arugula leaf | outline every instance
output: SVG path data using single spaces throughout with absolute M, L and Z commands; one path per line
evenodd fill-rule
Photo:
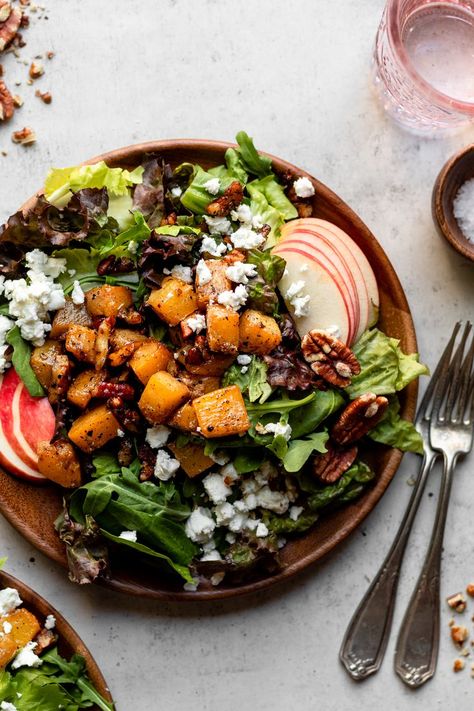
M 283 460 L 283 465 L 286 471 L 291 472 L 296 472 L 300 471 L 308 459 L 314 451 L 322 453 L 327 451 L 325 445 L 329 437 L 327 431 L 313 433 L 309 435 L 304 439 L 294 439 L 289 442 L 288 450 Z
M 256 471 L 262 464 L 264 459 L 263 452 L 259 449 L 245 449 L 237 454 L 232 463 L 239 474 L 244 474 Z
M 66 259 L 67 270 L 58 276 L 57 280 L 61 285 L 65 293 L 72 291 L 73 285 L 76 280 L 83 285 L 87 284 L 91 288 L 105 282 L 97 273 L 97 267 L 100 261 L 98 255 L 85 248 L 66 248 L 53 252 L 53 257 L 60 257 Z M 74 271 L 72 275 L 68 273 L 68 270 Z
M 367 392 L 372 392 L 378 395 L 385 394 L 391 394 L 401 390 L 420 375 L 429 374 L 428 368 L 419 362 L 418 354 L 405 355 L 400 348 L 398 340 L 387 336 L 375 328 L 364 333 L 352 349 L 361 366 L 361 373 L 353 378 L 351 383 L 345 390 L 352 400 Z
M 317 391 L 314 391 L 305 397 L 300 399 L 290 399 L 289 397 L 285 396 L 264 402 L 260 404 L 246 404 L 246 408 L 250 418 L 253 422 L 257 422 L 263 415 L 274 412 L 282 414 L 304 406 L 312 402 L 317 396 Z
M 318 513 L 308 511 L 301 514 L 296 521 L 287 516 L 279 516 L 265 511 L 262 520 L 271 532 L 279 536 L 289 534 L 301 533 L 309 529 L 315 523 L 318 518 Z
M 263 177 L 271 173 L 272 166 L 272 162 L 269 157 L 260 155 L 257 151 L 254 145 L 253 140 L 245 131 L 239 131 L 236 136 L 236 140 L 239 146 L 235 151 L 238 155 L 243 168 L 248 172 L 258 176 Z
M 394 447 L 404 451 L 410 451 L 421 455 L 425 452 L 422 438 L 412 423 L 401 418 L 399 414 L 400 406 L 398 397 L 394 396 L 391 400 L 386 412 L 381 421 L 368 433 L 368 437 L 374 441 Z
M 264 361 L 256 356 L 252 356 L 251 362 L 247 367 L 247 371 L 242 374 L 242 367 L 237 364 L 233 364 L 225 373 L 223 377 L 223 386 L 233 385 L 237 385 L 243 394 L 248 393 L 248 398 L 251 403 L 258 400 L 261 403 L 265 402 L 272 393 L 272 389 L 266 380 L 267 367 Z
M 130 242 L 135 242 L 141 245 L 150 236 L 151 231 L 142 213 L 136 210 L 133 214 L 133 222 L 135 223 L 117 235 L 113 234 L 110 230 L 104 230 L 86 239 L 87 242 L 97 249 L 97 253 L 93 252 L 99 261 L 111 255 L 118 257 L 130 256 L 128 249 Z
M 40 397 L 44 396 L 44 390 L 30 365 L 31 347 L 29 343 L 23 339 L 18 326 L 14 326 L 6 335 L 5 339 L 8 344 L 12 346 L 13 350 L 12 357 L 12 364 L 17 374 L 22 381 L 32 397 Z
M 119 474 L 121 470 L 119 463 L 115 454 L 107 452 L 93 455 L 92 459 L 92 463 L 95 468 L 95 471 L 92 475 L 93 479 L 112 474 Z
M 292 429 L 292 438 L 298 438 L 311 433 L 315 431 L 320 424 L 334 413 L 344 404 L 344 399 L 338 391 L 329 389 L 325 391 L 316 391 L 314 399 L 310 403 L 292 411 L 289 416 L 289 423 Z

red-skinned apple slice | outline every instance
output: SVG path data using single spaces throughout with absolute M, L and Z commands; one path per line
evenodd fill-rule
M 39 441 L 52 439 L 55 428 L 55 416 L 47 398 L 32 398 L 12 367 L 1 377 L 0 388 L 0 461 L 7 470 L 20 477 L 38 482 L 45 479 L 36 469 L 38 459 L 36 452 Z
M 355 260 L 347 261 L 344 255 L 325 237 L 321 237 L 315 233 L 297 229 L 291 232 L 280 242 L 280 246 L 285 248 L 290 247 L 303 250 L 308 253 L 313 254 L 318 258 L 323 255 L 334 265 L 336 279 L 344 285 L 350 296 L 353 307 L 353 321 L 348 343 L 352 343 L 361 327 L 361 322 L 365 324 L 367 313 L 367 298 L 361 299 L 359 290 L 353 275 L 354 268 L 358 268 Z
M 284 297 L 292 283 L 302 280 L 305 281 L 304 293 L 310 296 L 309 309 L 308 315 L 295 318 L 296 329 L 302 338 L 309 330 L 317 328 L 325 329 L 337 325 L 340 331 L 341 340 L 348 343 L 348 338 L 351 331 L 352 306 L 344 295 L 344 291 L 328 267 L 327 261 L 317 259 L 313 254 L 291 248 L 285 248 L 283 244 L 279 244 L 274 248 L 274 252 L 281 255 L 286 261 L 286 272 L 279 283 L 279 289 Z M 301 267 L 305 262 L 309 266 L 306 275 L 301 272 Z M 289 312 L 294 313 L 293 307 L 288 303 Z
M 360 248 L 348 234 L 332 223 L 319 218 L 307 218 L 293 222 L 300 222 L 302 227 L 315 228 L 319 232 L 321 227 L 334 238 L 346 244 L 352 255 L 357 261 L 363 280 L 366 289 L 368 301 L 368 314 L 366 327 L 359 334 L 358 338 L 365 329 L 376 323 L 379 304 L 379 293 L 376 278 L 368 259 Z M 358 283 L 360 283 L 356 272 L 354 273 Z

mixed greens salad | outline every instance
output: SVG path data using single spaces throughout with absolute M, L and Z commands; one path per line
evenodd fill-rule
M 342 336 L 340 323 L 320 323 L 323 304 L 310 293 L 312 247 L 304 246 L 296 263 L 277 253 L 285 224 L 306 229 L 317 206 L 311 181 L 300 175 L 276 174 L 268 157 L 260 155 L 243 131 L 221 165 L 205 167 L 190 163 L 172 166 L 153 154 L 132 170 L 99 164 L 51 170 L 33 209 L 13 215 L 0 233 L 0 360 L 4 384 L 17 377 L 10 390 L 25 388 L 34 406 L 48 398 L 51 414 L 42 416 L 43 430 L 25 457 L 14 431 L 7 443 L 16 458 L 1 462 L 12 472 L 29 479 L 45 477 L 66 488 L 64 512 L 55 525 L 66 546 L 71 579 L 84 584 L 108 573 L 115 556 L 122 555 L 156 566 L 157 575 L 172 575 L 189 589 L 279 569 L 279 552 L 290 538 L 311 528 L 323 512 L 355 500 L 375 477 L 359 446 L 370 441 L 421 453 L 423 444 L 412 424 L 400 418 L 398 392 L 426 370 L 415 354 L 404 354 L 397 341 L 376 328 L 376 303 L 369 302 L 363 318 L 357 302 L 356 321 L 347 320 L 355 341 Z M 301 273 L 288 287 L 282 288 L 294 262 Z

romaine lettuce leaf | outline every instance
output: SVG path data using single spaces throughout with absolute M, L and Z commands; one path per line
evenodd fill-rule
M 181 201 L 182 205 L 192 212 L 198 214 L 204 214 L 206 211 L 206 207 L 227 189 L 231 183 L 235 181 L 235 177 L 224 174 L 221 172 L 216 175 L 211 172 L 207 172 L 197 165 L 191 183 L 181 197 Z M 212 195 L 204 186 L 207 182 L 215 177 L 219 177 L 220 181 L 220 189 L 217 195 Z
M 391 400 L 388 408 L 383 418 L 374 429 L 368 433 L 368 437 L 377 442 L 397 448 L 403 451 L 410 451 L 422 455 L 424 451 L 423 441 L 421 436 L 411 422 L 402 419 L 399 414 L 400 404 L 397 396 L 394 396 Z
M 407 384 L 421 375 L 429 374 L 428 368 L 418 360 L 418 354 L 407 355 L 402 352 L 398 340 L 387 336 L 376 328 L 365 332 L 352 349 L 361 366 L 361 373 L 353 378 L 351 384 L 345 389 L 351 400 L 367 392 L 372 392 L 378 395 L 385 394 L 392 394 L 405 388 Z
M 236 137 L 239 148 L 235 151 L 238 155 L 243 168 L 249 173 L 257 175 L 259 177 L 263 177 L 271 173 L 272 167 L 272 163 L 270 158 L 259 154 L 254 145 L 253 140 L 246 132 L 240 131 Z
M 255 215 L 259 215 L 264 223 L 268 224 L 271 228 L 270 234 L 267 239 L 266 246 L 269 247 L 275 244 L 280 233 L 280 229 L 286 220 L 292 219 L 298 216 L 297 210 L 288 199 L 284 193 L 283 188 L 272 174 L 260 180 L 256 180 L 247 184 L 247 190 L 251 198 L 250 208 Z
M 57 207 L 64 207 L 69 201 L 73 193 L 84 188 L 107 188 L 109 198 L 127 195 L 129 186 L 142 183 L 143 167 L 139 166 L 132 171 L 120 168 L 109 168 L 104 160 L 92 165 L 76 166 L 58 169 L 54 168 L 50 170 L 45 182 L 45 195 L 48 201 Z

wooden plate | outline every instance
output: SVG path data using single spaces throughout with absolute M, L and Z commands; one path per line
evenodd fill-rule
M 240 585 L 222 585 L 216 588 L 185 592 L 180 585 L 167 580 L 154 570 L 146 568 L 141 562 L 133 567 L 125 561 L 115 560 L 111 579 L 102 582 L 113 589 L 134 595 L 173 600 L 215 599 L 235 596 L 265 588 L 287 579 L 319 560 L 335 548 L 354 530 L 374 507 L 388 486 L 400 463 L 402 455 L 399 451 L 374 445 L 373 465 L 377 475 L 375 484 L 362 497 L 351 504 L 322 518 L 311 531 L 288 544 L 282 551 L 282 570 L 271 576 L 266 575 Z M 310 178 L 315 186 L 314 209 L 315 216 L 331 221 L 349 234 L 364 252 L 371 264 L 377 278 L 381 298 L 379 327 L 389 335 L 400 339 L 402 349 L 409 354 L 417 350 L 415 331 L 408 304 L 398 277 L 382 248 L 365 224 L 337 195 L 307 173 L 276 157 L 270 156 L 277 172 L 290 171 Z M 0 510 L 13 526 L 31 543 L 55 561 L 66 567 L 65 551 L 53 528 L 53 523 L 61 508 L 62 493 L 54 486 L 39 487 L 17 479 L 0 470 Z M 222 163 L 225 150 L 232 144 L 220 142 L 184 139 L 152 142 L 130 146 L 101 155 L 86 162 L 91 163 L 104 159 L 110 166 L 133 168 L 141 162 L 145 153 L 157 152 L 174 167 L 184 161 L 201 164 L 204 168 Z M 417 383 L 413 382 L 406 388 L 401 397 L 401 415 L 407 419 L 413 419 L 417 397 Z M 35 203 L 35 195 L 22 207 L 25 211 Z
M 9 587 L 17 589 L 24 604 L 25 608 L 43 620 L 51 613 L 56 619 L 56 630 L 59 636 L 58 649 L 61 655 L 68 660 L 76 653 L 84 657 L 89 677 L 96 689 L 107 701 L 112 702 L 112 697 L 104 679 L 95 661 L 81 639 L 61 614 L 54 608 L 41 596 L 19 580 L 3 571 L 0 571 L 0 589 Z

